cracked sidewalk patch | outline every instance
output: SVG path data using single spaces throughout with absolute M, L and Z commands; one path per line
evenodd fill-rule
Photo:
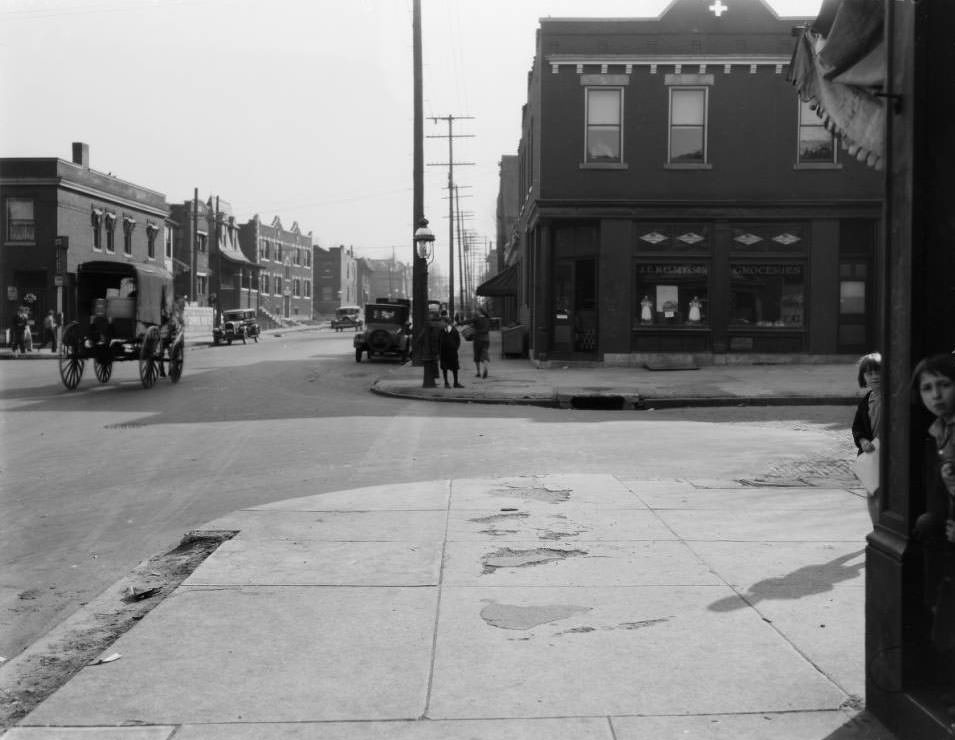
M 484 564 L 483 574 L 490 574 L 501 568 L 534 566 L 563 560 L 570 557 L 585 556 L 589 552 L 582 550 L 567 550 L 552 548 L 535 548 L 524 550 L 517 550 L 505 547 L 484 556 L 483 560 Z
M 561 620 L 579 614 L 591 611 L 592 607 L 559 604 L 551 605 L 522 606 L 509 604 L 503 604 L 485 599 L 488 605 L 481 609 L 480 615 L 485 622 L 494 627 L 512 630 L 526 630 L 547 623 Z

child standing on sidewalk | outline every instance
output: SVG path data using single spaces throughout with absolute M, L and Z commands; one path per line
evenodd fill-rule
M 955 354 L 940 354 L 923 359 L 915 368 L 912 378 L 912 387 L 918 394 L 926 408 L 936 417 L 928 430 L 938 454 L 937 476 L 930 479 L 926 496 L 926 511 L 916 520 L 915 535 L 924 544 L 925 596 L 933 615 L 932 642 L 940 652 L 951 654 L 955 649 L 955 532 Z
M 853 440 L 860 455 L 866 454 L 873 455 L 877 453 L 878 439 L 880 435 L 882 411 L 881 402 L 881 373 L 882 357 L 879 352 L 865 354 L 857 363 L 857 381 L 860 388 L 866 389 L 866 393 L 858 404 L 852 426 Z M 878 518 L 878 487 L 871 491 L 867 491 L 867 505 L 871 521 L 874 527 Z M 873 459 L 877 466 L 877 457 Z

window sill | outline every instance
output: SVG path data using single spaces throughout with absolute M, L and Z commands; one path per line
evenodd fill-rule
M 579 169 L 584 170 L 629 170 L 629 165 L 622 162 L 581 162 L 579 165 Z
M 669 332 L 673 331 L 686 332 L 709 332 L 712 328 L 707 324 L 667 324 L 636 324 L 632 325 L 631 330 L 637 332 L 645 332 L 643 331 L 656 332 L 665 331 Z
M 775 332 L 803 333 L 807 330 L 805 326 L 768 326 L 746 325 L 730 325 L 727 330 L 731 333 Z
M 834 171 L 842 170 L 843 166 L 838 163 L 825 163 L 821 162 L 815 163 L 805 162 L 807 163 L 796 163 L 793 167 L 794 170 L 811 170 Z
M 713 167 L 711 163 L 687 163 L 669 162 L 664 164 L 664 169 L 677 170 L 712 170 Z

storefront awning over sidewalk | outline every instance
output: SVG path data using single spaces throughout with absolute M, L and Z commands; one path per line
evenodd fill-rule
M 852 155 L 876 169 L 881 169 L 884 144 L 884 102 L 875 94 L 882 91 L 885 78 L 885 48 L 883 28 L 883 3 L 870 0 L 825 0 L 816 21 L 799 37 L 790 66 L 789 79 L 794 84 L 801 99 L 813 106 L 831 132 L 840 137 L 843 145 Z
M 477 287 L 476 292 L 477 296 L 492 297 L 517 296 L 517 292 L 520 273 L 519 263 L 506 268 L 501 272 L 493 276 Z

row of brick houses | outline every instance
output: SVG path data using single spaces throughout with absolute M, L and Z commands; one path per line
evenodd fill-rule
M 844 151 L 813 110 L 799 100 L 788 76 L 794 28 L 813 19 L 781 18 L 761 0 L 674 0 L 659 17 L 643 19 L 544 19 L 540 21 L 516 161 L 502 159 L 498 236 L 501 272 L 477 291 L 500 301 L 506 321 L 524 325 L 531 356 L 539 360 L 576 360 L 637 365 L 661 353 L 688 355 L 701 362 L 742 361 L 768 355 L 805 359 L 870 351 L 878 337 L 881 195 L 881 175 Z
M 297 221 L 286 227 L 277 215 L 267 224 L 257 214 L 243 224 L 236 219 L 230 203 L 216 195 L 201 200 L 196 190 L 191 199 L 169 204 L 164 194 L 91 169 L 88 144 L 73 143 L 72 161 L 53 157 L 0 158 L 0 232 L 4 237 L 0 253 L 0 279 L 6 291 L 6 303 L 0 319 L 0 331 L 9 327 L 20 304 L 28 303 L 35 322 L 50 309 L 62 314 L 65 322 L 77 318 L 75 279 L 78 264 L 95 260 L 146 262 L 163 268 L 173 276 L 175 294 L 191 304 L 219 311 L 235 308 L 255 308 L 264 321 L 305 321 L 332 314 L 339 305 L 366 302 L 387 284 L 397 298 L 410 295 L 409 267 L 393 260 L 384 266 L 356 257 L 352 248 L 339 247 L 326 250 L 313 243 L 312 232 L 303 233 Z

